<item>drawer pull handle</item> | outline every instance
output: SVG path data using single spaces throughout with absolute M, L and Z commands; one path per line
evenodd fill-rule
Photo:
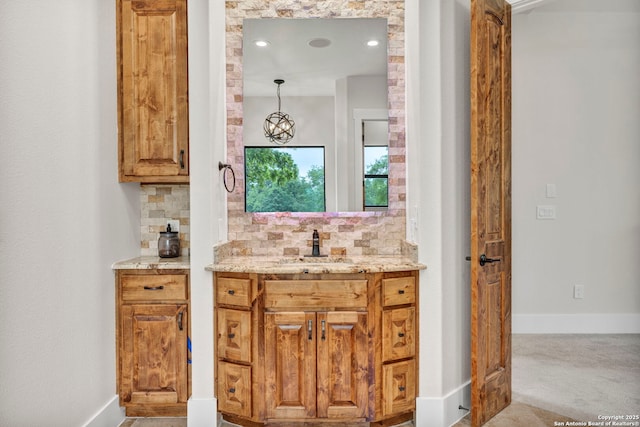
M 324 341 L 326 338 L 325 334 L 326 330 L 326 322 L 327 321 L 323 320 L 321 322 L 321 339 Z
M 180 167 L 181 169 L 185 169 L 184 157 L 185 151 L 186 150 L 180 150 L 180 154 L 179 159 Z
M 228 294 L 230 295 L 234 295 L 235 293 L 236 292 L 232 289 L 230 289 L 229 291 L 228 289 Z
M 184 330 L 183 329 L 183 311 L 180 311 L 178 314 L 178 326 L 180 331 Z
M 405 387 L 403 386 L 399 386 L 399 391 L 403 392 L 405 391 Z
M 235 391 L 235 387 L 234 389 L 233 387 L 229 389 L 229 393 L 235 393 L 236 389 Z
M 312 340 L 312 332 L 313 324 L 312 320 L 308 320 L 308 340 Z
M 159 290 L 163 290 L 164 288 L 164 286 L 162 285 L 158 286 L 144 286 L 144 290 L 153 290 L 151 291 Z
M 402 295 L 405 294 L 405 290 L 401 289 L 399 291 L 398 289 L 398 294 Z
M 233 333 L 229 333 L 228 336 L 229 339 L 231 339 L 235 338 L 235 334 Z
M 405 333 L 401 332 L 399 332 L 398 335 L 398 337 L 403 338 L 405 335 Z

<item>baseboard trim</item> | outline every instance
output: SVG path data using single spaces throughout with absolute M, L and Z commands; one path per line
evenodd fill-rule
M 125 410 L 119 406 L 119 396 L 115 395 L 110 401 L 105 404 L 83 427 L 112 427 L 120 425 L 125 418 Z
M 187 403 L 187 427 L 215 427 L 218 425 L 217 404 L 217 398 L 206 398 L 202 399 L 190 398 Z
M 512 316 L 512 333 L 517 334 L 636 334 L 640 333 L 640 314 L 636 313 L 610 314 L 524 314 Z
M 416 426 L 443 427 L 452 426 L 466 415 L 468 411 L 458 408 L 461 406 L 466 408 L 470 408 L 470 381 L 466 382 L 443 397 L 436 398 L 418 397 L 416 400 Z

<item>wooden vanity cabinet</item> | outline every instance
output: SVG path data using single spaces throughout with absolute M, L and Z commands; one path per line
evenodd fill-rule
M 186 416 L 187 400 L 190 394 L 190 386 L 187 343 L 189 332 L 189 275 L 187 270 L 116 270 L 117 298 L 117 385 L 121 406 L 126 407 L 126 416 Z
M 117 0 L 118 121 L 119 182 L 170 183 L 189 183 L 188 104 L 187 41 L 187 0 Z
M 417 375 L 417 271 L 362 274 L 254 274 L 216 272 L 214 279 L 216 302 L 216 388 L 219 410 L 228 421 L 241 425 L 252 426 L 272 423 L 286 425 L 317 423 L 324 425 L 383 426 L 397 424 L 414 417 Z

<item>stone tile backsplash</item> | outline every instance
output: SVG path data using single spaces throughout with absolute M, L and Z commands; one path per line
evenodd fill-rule
M 179 220 L 180 226 L 179 236 L 182 256 L 188 256 L 190 247 L 190 200 L 189 185 L 156 185 L 142 184 L 140 188 L 141 208 L 141 256 L 157 256 L 159 232 L 166 230 L 168 220 Z
M 226 56 L 227 162 L 233 167 L 237 181 L 236 190 L 227 196 L 228 222 L 228 237 L 231 255 L 282 256 L 297 256 L 311 253 L 312 231 L 318 229 L 321 239 L 321 253 L 331 255 L 399 255 L 404 249 L 406 213 L 405 83 L 404 22 L 404 0 L 303 0 L 299 2 L 243 0 L 226 0 Z M 266 214 L 246 213 L 244 209 L 244 171 L 242 59 L 243 18 L 387 18 L 388 30 L 389 189 L 389 209 L 385 212 L 319 213 L 272 213 Z

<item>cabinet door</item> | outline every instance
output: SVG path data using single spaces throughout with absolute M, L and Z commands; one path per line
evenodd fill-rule
M 366 417 L 368 389 L 367 361 L 368 357 L 366 313 L 352 312 L 329 312 L 317 314 L 317 383 L 317 418 L 361 418 Z
M 120 108 L 119 115 L 120 181 L 161 182 L 188 182 L 188 116 L 187 39 L 187 17 L 186 0 L 120 0 L 119 21 L 119 42 L 120 82 L 119 88 Z M 141 177 L 156 177 L 150 181 Z
M 249 363 L 251 362 L 251 312 L 236 310 L 219 308 L 217 311 L 217 345 L 218 357 L 230 360 Z
M 267 418 L 312 418 L 316 416 L 316 343 L 315 314 L 302 312 L 271 312 L 265 314 L 265 392 Z
M 122 332 L 120 397 L 123 404 L 162 404 L 187 402 L 188 396 L 187 333 L 188 329 L 187 304 L 170 304 L 140 305 L 125 305 L 121 306 Z
M 415 356 L 415 307 L 408 307 L 383 311 L 382 321 L 383 331 L 382 349 L 383 361 L 388 361 Z
M 415 386 L 416 382 L 415 375 L 415 362 L 413 359 L 407 361 L 399 362 L 383 366 L 383 387 L 382 391 L 383 397 L 383 415 L 389 415 L 415 409 Z
M 251 367 L 220 361 L 218 364 L 218 375 L 217 394 L 219 410 L 241 416 L 250 417 L 252 413 Z

